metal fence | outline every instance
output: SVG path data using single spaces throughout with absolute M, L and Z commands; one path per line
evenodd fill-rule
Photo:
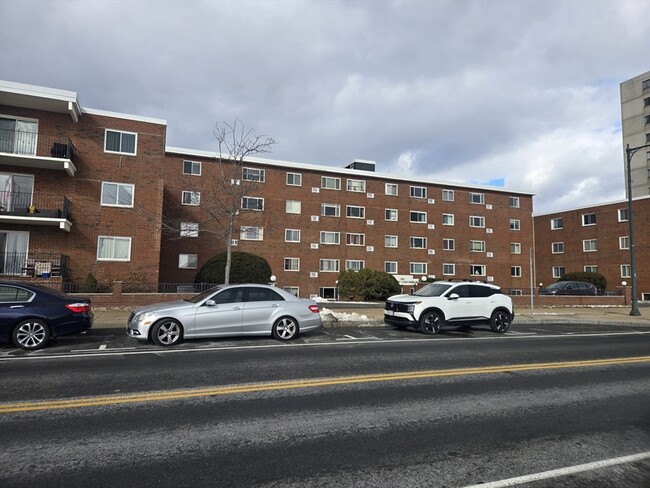
M 118 282 L 122 293 L 200 293 L 217 285 L 210 283 L 151 283 L 129 282 Z M 117 282 L 99 282 L 95 283 L 62 283 L 62 291 L 68 293 L 105 293 L 109 294 L 113 293 Z

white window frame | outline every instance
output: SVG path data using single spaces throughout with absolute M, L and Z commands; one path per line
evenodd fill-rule
M 566 272 L 566 268 L 563 266 L 553 266 L 552 269 L 552 277 L 556 279 L 558 279 L 562 277 Z
M 427 247 L 427 239 L 426 237 L 416 236 L 410 236 L 409 242 L 410 246 L 410 249 L 426 249 Z
M 558 230 L 563 229 L 563 219 L 564 218 L 561 217 L 557 218 L 552 218 L 551 221 L 551 230 Z
M 340 217 L 340 204 L 321 203 L 321 216 L 330 217 Z M 335 211 L 335 215 L 329 215 L 326 213 L 326 209 L 334 209 Z
M 617 210 L 618 220 L 618 222 L 627 222 L 628 220 L 628 208 L 622 208 Z
M 398 209 L 385 208 L 385 220 L 388 221 L 398 221 Z M 394 217 L 394 218 L 391 217 L 395 216 Z
M 385 261 L 384 264 L 384 270 L 386 273 L 393 274 L 397 274 L 398 272 L 398 262 L 396 261 Z
M 299 272 L 300 270 L 300 258 L 294 257 L 284 257 L 284 271 L 291 272 Z
M 385 183 L 385 195 L 390 196 L 398 196 L 398 184 L 392 183 Z
M 596 220 L 597 220 L 595 212 L 589 212 L 591 213 L 582 214 L 582 226 L 592 226 L 597 224 Z M 590 218 L 593 217 L 593 222 L 587 222 L 592 219 Z
M 365 234 L 361 233 L 346 233 L 346 245 L 351 246 L 365 246 Z M 357 241 L 359 242 L 354 242 Z
M 484 204 L 485 202 L 485 197 L 484 193 L 469 192 L 469 202 L 472 204 Z
M 454 190 L 447 189 L 443 189 L 442 192 L 442 200 L 445 201 L 449 201 L 453 202 L 455 198 Z
M 183 160 L 183 168 L 182 170 L 184 175 L 200 176 L 202 169 L 202 163 L 197 161 L 187 160 Z M 186 166 L 189 162 L 189 172 L 186 171 Z
M 263 241 L 264 228 L 255 226 L 240 226 L 240 241 Z
M 411 198 L 426 199 L 427 197 L 427 188 L 422 186 L 410 186 L 410 191 L 409 189 L 410 196 Z
M 282 289 L 293 295 L 299 298 L 300 288 L 296 286 L 284 286 Z
M 597 252 L 598 248 L 597 247 L 597 239 L 586 239 L 582 241 L 583 245 L 583 252 Z
M 510 219 L 510 230 L 513 231 L 520 231 L 521 229 L 521 224 L 519 219 Z
M 444 251 L 455 251 L 455 239 L 453 238 L 443 238 L 443 242 L 442 246 Z
M 291 214 L 301 214 L 301 201 L 293 200 L 287 200 L 286 203 L 286 213 Z
M 509 199 L 509 207 L 512 208 L 520 208 L 520 198 L 515 196 L 510 196 Z
M 365 207 L 362 206 L 346 205 L 346 217 L 348 218 L 361 219 L 365 219 Z M 351 215 L 351 214 L 355 209 L 358 210 L 359 215 Z
M 201 193 L 192 191 L 182 191 L 182 195 L 181 199 L 182 205 L 193 206 L 200 206 L 200 199 Z M 186 196 L 189 196 L 189 198 L 186 203 Z
M 353 192 L 366 193 L 366 181 L 362 180 L 354 179 L 346 179 L 346 188 L 348 192 Z
M 485 217 L 479 216 L 470 216 L 469 219 L 469 225 L 470 227 L 479 228 L 485 228 Z M 476 223 L 478 225 L 473 225 Z
M 320 231 L 319 241 L 321 245 L 340 245 L 340 232 L 332 231 Z
M 321 188 L 331 190 L 341 190 L 341 178 L 337 177 L 321 176 Z
M 409 222 L 414 223 L 419 223 L 426 224 L 428 219 L 427 212 L 421 211 L 416 211 L 413 210 L 409 211 Z M 413 216 L 420 217 L 418 216 L 423 216 L 424 220 L 420 220 L 420 219 L 413 220 Z
M 340 259 L 330 259 L 324 258 L 319 260 L 319 271 L 327 273 L 327 272 L 338 273 L 340 270 Z
M 365 267 L 365 261 L 361 260 L 346 260 L 345 263 L 345 270 L 359 271 Z
M 456 273 L 455 268 L 455 264 L 453 263 L 443 263 L 442 267 L 443 273 L 443 275 L 448 276 L 454 276 Z
M 302 186 L 302 174 L 300 173 L 287 172 L 286 175 L 286 185 L 289 186 Z
M 105 153 L 126 155 L 135 156 L 137 155 L 137 144 L 138 134 L 134 132 L 131 132 L 113 129 L 105 129 L 104 146 L 104 151 Z M 111 150 L 107 149 L 108 135 L 110 133 L 115 133 L 119 134 L 119 144 L 120 150 Z M 130 152 L 123 150 L 123 138 L 125 135 L 134 136 L 134 151 Z
M 110 261 L 129 262 L 131 259 L 132 237 L 110 236 L 98 236 L 97 245 L 97 261 Z M 115 243 L 128 243 L 126 257 L 115 257 L 115 250 L 116 252 Z M 107 243 L 112 242 L 112 251 L 113 251 L 111 256 L 101 256 L 103 246 L 102 245 L 103 241 Z
M 397 248 L 398 246 L 398 236 L 396 235 L 385 235 L 384 243 L 384 247 L 387 248 Z M 388 245 L 393 242 L 394 240 L 394 245 Z
M 623 264 L 621 265 L 620 266 L 620 272 L 621 278 L 631 278 L 631 266 L 628 264 Z
M 455 219 L 454 214 L 449 214 L 443 213 L 442 216 L 442 225 L 454 226 L 455 224 Z
M 619 239 L 619 249 L 622 250 L 629 250 L 629 236 L 620 236 Z
M 189 222 L 180 222 L 180 237 L 188 237 L 195 238 L 199 237 L 199 223 Z
M 585 272 L 598 273 L 598 266 L 596 265 L 586 265 L 583 267 L 583 271 Z
M 301 230 L 299 229 L 287 229 L 289 228 L 285 229 L 285 242 L 297 243 L 301 242 Z M 297 239 L 293 238 L 297 236 Z
M 260 211 L 264 211 L 264 198 L 258 197 L 254 197 L 244 196 L 242 198 L 241 207 L 243 210 Z M 250 204 L 252 203 L 256 203 L 251 208 Z M 259 205 L 261 202 L 261 206 Z
M 242 181 L 247 181 L 263 183 L 265 182 L 265 169 L 259 168 L 246 167 L 242 167 Z
M 513 254 L 521 254 L 521 243 L 517 242 L 511 242 L 510 245 L 510 253 Z
M 470 275 L 473 276 L 486 276 L 487 271 L 487 267 L 486 265 L 476 264 L 470 264 Z
M 486 252 L 486 241 L 480 240 L 470 240 L 470 252 Z
M 552 254 L 563 254 L 565 246 L 564 247 L 564 242 L 560 241 L 556 242 L 552 242 Z
M 109 182 L 102 182 L 100 202 L 101 206 L 111 207 L 130 208 L 134 207 L 135 190 L 135 186 L 136 185 L 132 184 Z M 106 195 L 106 188 L 110 186 L 116 187 L 115 195 L 116 201 L 115 203 L 108 203 L 104 202 Z M 120 204 L 119 202 L 121 189 L 130 189 L 130 195 L 131 199 L 130 204 Z
M 410 262 L 409 265 L 409 270 L 411 275 L 427 275 L 427 263 L 425 262 Z
M 178 269 L 198 269 L 198 254 L 191 254 L 179 253 L 178 258 Z
M 522 267 L 520 266 L 511 266 L 511 277 L 517 278 L 521 278 L 522 276 Z

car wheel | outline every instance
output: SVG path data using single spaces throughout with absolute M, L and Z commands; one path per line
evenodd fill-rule
M 284 317 L 277 320 L 274 324 L 272 328 L 272 335 L 275 339 L 279 340 L 286 341 L 293 339 L 297 337 L 299 329 L 298 324 L 293 318 L 288 317 Z
M 511 315 L 505 311 L 501 310 L 497 310 L 492 314 L 490 322 L 490 326 L 493 331 L 497 333 L 503 333 L 507 332 L 510 327 L 511 323 Z
M 25 350 L 34 350 L 39 349 L 45 346 L 51 337 L 51 331 L 49 326 L 43 321 L 36 319 L 29 320 L 26 320 L 18 324 L 15 328 L 12 335 L 14 344 L 19 347 Z
M 151 333 L 151 338 L 154 343 L 161 346 L 171 346 L 179 343 L 182 337 L 182 327 L 180 323 L 172 319 L 163 319 L 154 324 Z
M 429 311 L 422 314 L 420 318 L 420 331 L 425 334 L 429 335 L 433 335 L 438 333 L 444 324 L 444 320 L 439 312 L 433 311 Z

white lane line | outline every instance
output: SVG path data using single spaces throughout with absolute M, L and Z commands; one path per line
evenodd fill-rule
M 103 344 L 99 346 L 99 350 L 105 350 L 107 347 L 107 345 L 105 344 Z
M 581 472 L 590 471 L 616 465 L 635 462 L 641 460 L 650 458 L 650 451 L 644 453 L 599 461 L 563 468 L 538 473 L 497 481 L 467 486 L 464 488 L 497 488 L 508 487 L 535 481 L 565 476 Z
M 104 345 L 100 345 L 98 349 L 73 349 L 69 351 L 72 353 L 88 353 L 95 354 L 100 352 L 117 353 L 120 351 L 132 351 L 136 349 L 136 347 L 129 347 L 115 348 L 107 349 L 107 345 L 103 344 Z

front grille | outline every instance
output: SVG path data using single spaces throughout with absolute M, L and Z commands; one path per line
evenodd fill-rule
M 394 312 L 397 312 L 408 313 L 409 309 L 408 311 L 409 306 L 408 304 L 392 302 L 387 301 L 385 305 L 385 310 L 390 310 Z
M 134 318 L 135 312 L 133 311 L 129 314 L 127 322 L 129 323 L 132 322 L 133 318 Z

